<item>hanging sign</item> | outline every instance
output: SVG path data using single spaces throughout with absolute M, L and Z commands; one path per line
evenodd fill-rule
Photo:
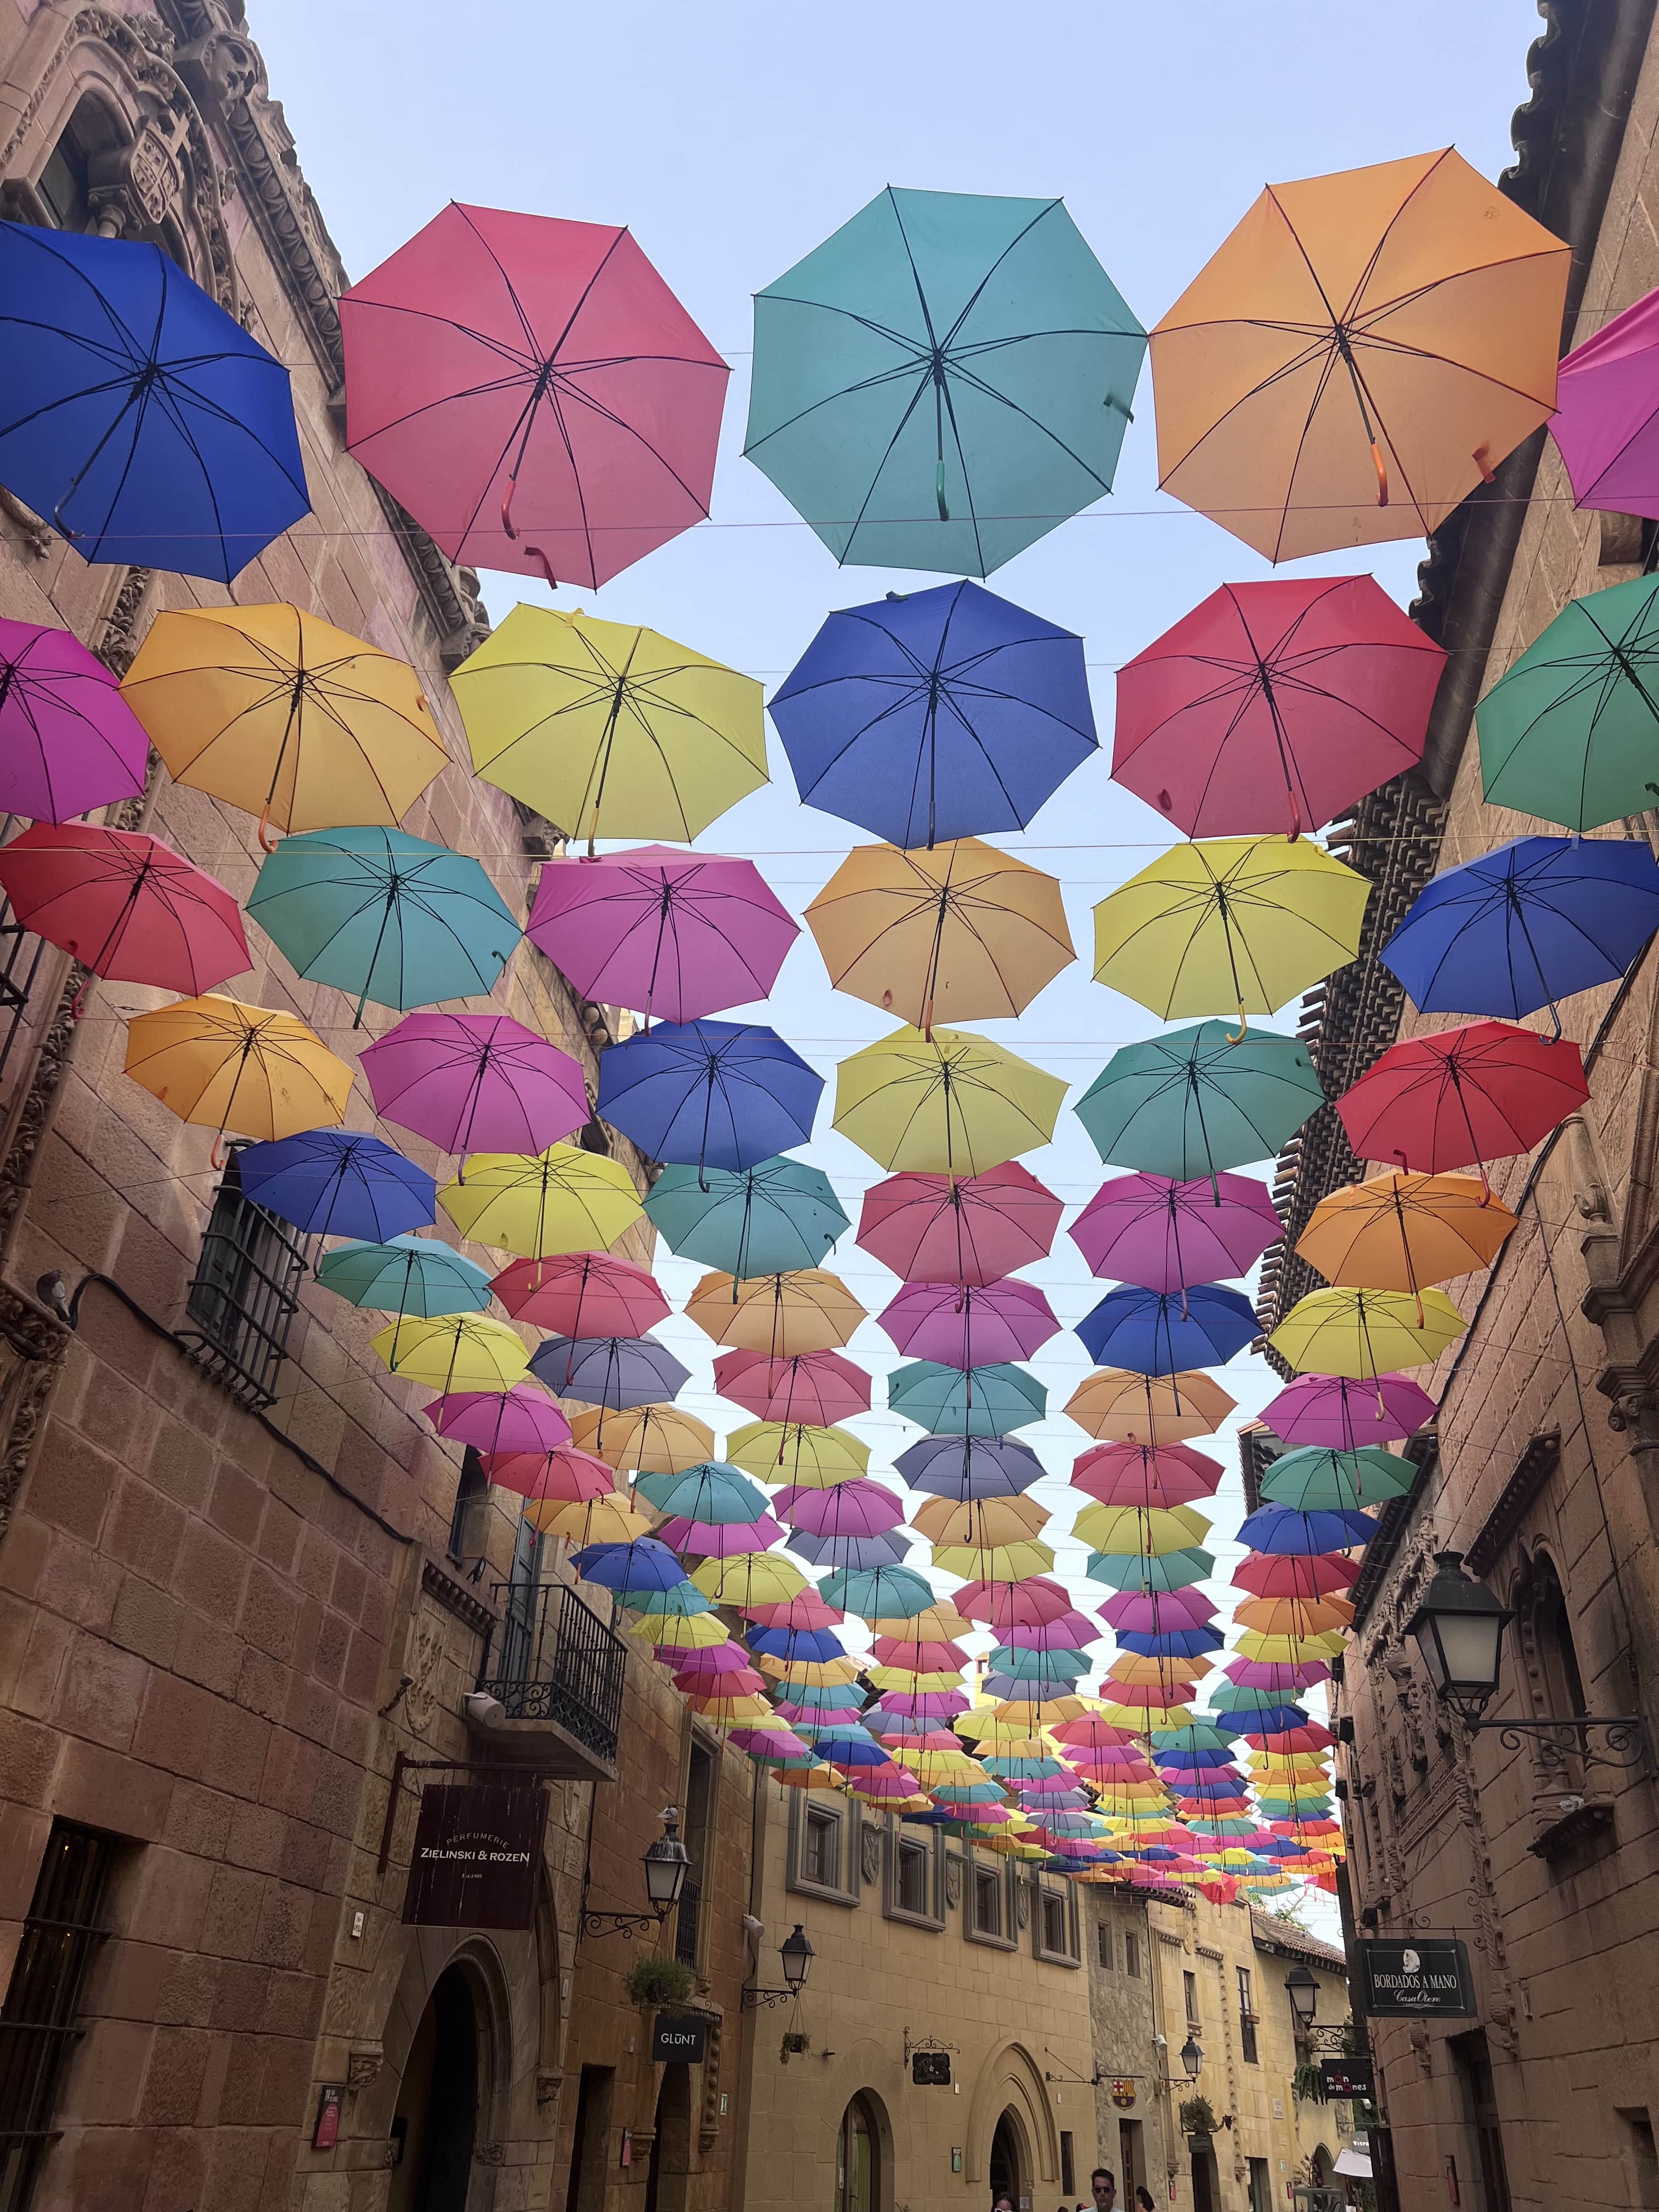
M 547 1814 L 547 1792 L 541 1784 L 429 1785 L 423 1789 L 403 1914 L 404 1924 L 528 1930 L 533 1923 L 538 1875 Z
M 1474 2017 L 1477 2012 L 1467 1949 L 1460 1939 L 1419 1936 L 1409 1941 L 1368 1940 L 1359 1944 L 1364 2011 L 1380 2017 Z
M 659 2014 L 654 2018 L 651 2053 L 653 2063 L 696 2064 L 702 2063 L 706 2053 L 707 2021 L 700 2017 Z
M 1374 2067 L 1370 2057 L 1346 2057 L 1339 2058 L 1322 2057 L 1319 2062 L 1328 2099 L 1375 2101 Z
M 1121 2110 L 1131 2110 L 1136 2103 L 1136 2082 L 1132 2079 L 1116 2079 L 1111 2084 L 1111 2099 L 1114 2106 Z

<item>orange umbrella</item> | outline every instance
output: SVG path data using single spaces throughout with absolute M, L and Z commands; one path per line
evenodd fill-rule
M 1065 1412 L 1091 1435 L 1101 1440 L 1148 1445 L 1170 1443 L 1216 1431 L 1237 1402 L 1206 1374 L 1193 1370 L 1156 1378 L 1108 1367 L 1086 1376 L 1066 1403 Z
M 1316 1601 L 1298 1598 L 1247 1599 L 1234 1607 L 1234 1620 L 1239 1627 L 1273 1636 L 1304 1637 L 1347 1625 L 1353 1618 L 1354 1607 L 1350 1601 L 1333 1595 Z
M 1426 535 L 1552 413 L 1570 250 L 1449 149 L 1268 188 L 1150 335 L 1161 486 L 1276 562 L 1382 540 Z
M 845 1346 L 866 1313 L 840 1276 L 824 1269 L 802 1269 L 737 1280 L 724 1272 L 705 1275 L 693 1290 L 684 1310 L 717 1344 L 759 1352 L 775 1360 Z
M 1490 1265 L 1516 1223 L 1516 1216 L 1492 1195 L 1480 1179 L 1465 1176 L 1411 1174 L 1390 1171 L 1330 1194 L 1316 1206 L 1296 1247 L 1297 1252 L 1333 1285 L 1418 1293 L 1422 1286 L 1448 1281 Z
M 617 1411 L 596 1407 L 575 1415 L 572 1420 L 572 1443 L 620 1471 L 656 1474 L 678 1474 L 714 1459 L 714 1435 L 709 1426 L 671 1405 L 650 1405 Z

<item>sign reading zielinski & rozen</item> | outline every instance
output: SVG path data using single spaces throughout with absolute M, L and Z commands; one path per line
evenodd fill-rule
M 540 1784 L 428 1785 L 422 1790 L 403 1917 L 405 1924 L 525 1929 L 532 1926 L 538 1870 L 547 1815 L 547 1792 Z

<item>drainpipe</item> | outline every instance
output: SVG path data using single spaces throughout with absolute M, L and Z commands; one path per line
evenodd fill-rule
M 734 2136 L 730 2212 L 744 2212 L 750 2134 L 750 2109 L 759 2012 L 742 2009 L 740 2001 L 738 2061 L 733 2111 L 729 2116 Z M 769 1807 L 766 1794 L 766 1770 L 757 1762 L 753 1766 L 748 1917 L 755 1923 L 762 1923 Z M 747 1984 L 758 1965 L 758 1939 L 753 1942 L 754 1958 L 745 1957 L 744 1980 Z M 745 1930 L 745 1954 L 752 1946 Z

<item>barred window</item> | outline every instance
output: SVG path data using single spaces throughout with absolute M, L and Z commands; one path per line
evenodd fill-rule
M 977 1867 L 974 1871 L 972 1899 L 972 1921 L 975 1931 L 982 1935 L 1000 1936 L 1002 1932 L 1002 1882 L 1000 1874 Z
M 309 1262 L 308 1243 L 292 1225 L 247 1199 L 241 1190 L 237 1152 L 233 1150 L 215 1200 L 197 1271 L 187 1297 L 188 1327 L 179 1334 L 200 1363 L 248 1406 L 260 1411 L 273 1403 L 303 1278 Z

